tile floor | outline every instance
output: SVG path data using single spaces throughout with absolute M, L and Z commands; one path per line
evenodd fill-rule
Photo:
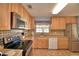
M 72 52 L 68 50 L 55 50 L 43 49 L 32 49 L 31 56 L 79 56 L 79 52 Z

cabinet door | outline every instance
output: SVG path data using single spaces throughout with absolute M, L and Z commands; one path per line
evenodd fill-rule
M 10 30 L 10 16 L 11 8 L 10 4 L 0 4 L 0 30 Z
M 33 20 L 32 19 L 32 15 L 31 17 L 25 8 L 23 8 L 23 18 L 24 18 L 26 22 L 26 27 L 25 25 L 26 29 L 31 29 L 32 28 L 32 24 L 31 24 Z M 34 25 L 34 24 L 33 23 L 33 25 Z
M 34 37 L 33 42 L 32 48 L 48 48 L 48 39 L 44 38 L 35 38 Z
M 33 48 L 38 48 L 38 39 L 33 37 L 32 49 Z
M 48 48 L 48 39 L 38 39 L 38 48 Z
M 4 47 L 0 45 L 0 51 L 3 51 Z
M 25 8 L 23 8 L 23 18 L 24 18 L 26 22 L 26 26 L 25 26 L 27 30 L 29 27 L 29 23 L 30 25 L 29 21 L 29 17 L 27 12 Z
M 36 38 L 34 41 L 33 39 L 33 43 L 32 48 L 38 48 L 38 40 Z
M 61 30 L 66 28 L 65 18 L 64 17 L 60 17 L 57 16 L 53 17 L 52 18 L 52 23 L 51 28 L 54 30 Z
M 11 6 L 11 11 L 14 12 L 18 13 L 18 4 L 14 3 L 12 3 Z
M 59 17 L 59 29 L 62 29 L 60 30 L 65 29 L 66 29 L 65 17 Z
M 14 3 L 12 5 L 11 3 L 12 12 L 16 12 L 18 14 L 22 17 L 23 17 L 23 6 L 21 4 L 17 3 L 18 4 Z
M 35 21 L 33 17 L 31 19 L 31 29 L 33 29 L 34 31 L 35 27 Z
M 18 4 L 18 13 L 23 19 L 23 6 L 20 4 Z
M 68 49 L 68 39 L 65 37 L 58 37 L 58 49 Z
M 70 17 L 66 17 L 66 23 L 69 24 L 76 24 L 77 22 L 77 18 L 74 16 L 68 16 Z
M 59 21 L 57 17 L 53 17 L 52 20 L 51 28 L 54 30 L 59 29 Z

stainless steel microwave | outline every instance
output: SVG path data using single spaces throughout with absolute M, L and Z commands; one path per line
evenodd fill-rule
M 25 21 L 23 21 L 21 16 L 14 12 L 11 12 L 11 29 L 24 29 L 25 27 Z

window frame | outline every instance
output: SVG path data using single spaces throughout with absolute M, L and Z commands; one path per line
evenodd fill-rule
M 36 24 L 35 28 L 36 27 L 35 30 L 36 33 L 49 33 L 50 32 L 50 25 L 49 24 Z M 42 31 L 39 31 L 37 32 L 37 25 L 38 25 L 38 28 L 41 28 L 42 29 Z M 45 32 L 45 28 L 47 28 L 48 29 L 48 32 Z M 47 27 L 44 27 L 44 26 L 47 26 Z M 48 26 L 47 25 L 48 25 Z

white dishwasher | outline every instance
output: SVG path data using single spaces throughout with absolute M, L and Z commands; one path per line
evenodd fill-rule
M 49 48 L 47 49 L 57 49 L 57 37 L 50 37 L 49 40 Z

